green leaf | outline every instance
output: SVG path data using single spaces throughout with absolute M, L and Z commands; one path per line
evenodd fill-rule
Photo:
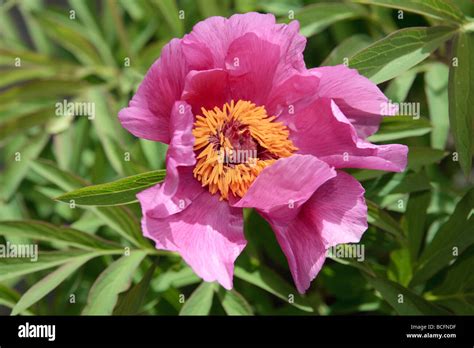
M 437 63 L 429 67 L 429 68 L 425 74 L 425 92 L 429 109 L 432 127 L 431 136 L 431 144 L 433 148 L 442 150 L 445 148 L 449 132 L 449 114 L 448 91 L 449 69 L 445 64 Z
M 251 307 L 242 295 L 233 289 L 229 291 L 222 288 L 220 288 L 217 293 L 221 303 L 225 311 L 229 315 L 234 315 L 245 316 L 254 315 Z
M 378 132 L 368 138 L 369 141 L 374 142 L 390 141 L 394 140 L 423 135 L 429 133 L 431 130 L 431 124 L 424 118 L 415 119 L 411 116 L 394 116 L 383 118 Z
M 64 97 L 81 93 L 85 88 L 89 86 L 88 82 L 83 81 L 67 80 L 51 78 L 51 79 L 32 80 L 10 88 L 0 94 L 0 109 L 13 104 L 17 105 L 17 100 L 20 99 L 21 101 L 20 105 L 28 101 L 36 101 L 43 98 L 53 98 L 57 97 L 58 99 L 62 96 Z
M 119 206 L 109 207 L 92 207 L 86 206 L 85 208 L 90 210 L 104 221 L 109 226 L 117 232 L 123 237 L 135 245 L 141 245 L 148 247 L 148 243 L 142 236 L 139 223 L 136 217 L 129 210 L 124 207 Z M 52 162 L 44 160 L 34 161 L 32 166 L 33 170 L 46 179 L 66 191 L 70 191 L 89 184 L 89 183 L 78 177 L 70 173 L 64 171 L 60 169 Z
M 213 16 L 226 16 L 225 10 L 224 12 L 222 8 L 222 3 L 218 3 L 218 1 L 216 0 L 196 0 L 197 5 L 202 16 L 203 17 L 205 18 Z
M 171 287 L 175 288 L 179 288 L 193 284 L 199 283 L 201 280 L 194 272 L 191 268 L 186 266 L 183 269 L 176 271 L 172 269 L 168 270 L 152 280 L 152 287 L 155 291 L 160 292 L 165 292 Z
M 171 30 L 172 30 L 173 36 L 179 37 L 184 34 L 184 21 L 179 18 L 179 13 L 176 1 L 174 0 L 154 0 L 153 2 L 157 7 L 161 13 L 162 17 L 167 23 Z
M 0 140 L 7 139 L 16 135 L 19 133 L 23 133 L 30 128 L 43 125 L 49 121 L 54 119 L 52 116 L 55 110 L 48 108 L 46 109 L 41 109 L 37 111 L 20 115 L 0 121 Z
M 363 34 L 357 34 L 348 38 L 343 41 L 335 48 L 332 51 L 329 55 L 320 65 L 323 66 L 331 66 L 345 63 L 345 59 L 351 58 L 354 54 L 370 45 L 373 41 L 371 37 L 367 35 Z
M 115 205 L 132 203 L 137 201 L 136 194 L 164 180 L 166 170 L 158 170 L 128 177 L 112 182 L 103 184 L 84 187 L 64 194 L 56 198 L 58 201 L 68 202 L 73 199 L 78 205 Z
M 121 246 L 110 242 L 90 234 L 67 227 L 59 227 L 42 221 L 26 220 L 21 221 L 0 221 L 0 235 L 7 237 L 11 236 L 28 238 L 34 240 L 53 242 L 60 242 L 70 246 L 88 250 L 99 249 L 120 249 Z
M 474 63 L 473 59 L 474 53 L 474 34 L 461 32 L 455 37 L 453 59 L 457 59 L 457 66 L 452 63 L 449 74 L 449 86 L 448 90 L 449 98 L 449 116 L 451 128 L 454 137 L 456 149 L 459 155 L 459 161 L 462 169 L 465 175 L 468 177 L 472 169 L 472 158 L 474 150 L 474 144 L 473 140 L 474 134 L 474 118 L 472 110 L 472 105 L 474 105 Z
M 405 287 L 407 287 L 412 277 L 412 267 L 411 263 L 410 254 L 408 248 L 404 248 L 393 251 L 390 255 L 390 260 L 391 262 L 387 271 L 388 279 L 395 281 Z
M 474 311 L 474 253 L 472 253 L 466 257 L 462 257 L 449 268 L 445 279 L 442 284 L 433 290 L 432 294 L 427 294 L 427 298 L 437 303 L 438 304 L 448 308 L 458 315 L 472 315 Z
M 14 308 L 20 297 L 20 296 L 16 290 L 12 289 L 5 285 L 0 284 L 0 306 L 4 306 L 10 308 Z M 25 310 L 21 312 L 20 313 L 20 314 L 25 315 L 32 315 L 32 314 L 29 310 Z
M 47 143 L 49 138 L 47 134 L 39 134 L 26 142 L 6 159 L 6 168 L 2 176 L 1 180 L 0 193 L 1 197 L 7 201 L 14 195 L 23 179 L 27 174 L 33 160 L 40 154 Z
M 84 34 L 87 30 L 82 26 L 67 17 L 48 11 L 41 11 L 41 15 L 37 18 L 42 28 L 44 28 L 48 36 L 53 40 L 72 53 L 76 57 L 78 61 L 85 65 L 101 65 L 101 58 L 94 46 Z
M 431 194 L 429 190 L 425 191 L 411 193 L 407 205 L 405 217 L 406 227 L 406 234 L 408 242 L 408 246 L 410 254 L 410 258 L 413 265 L 418 260 L 418 256 L 425 236 L 425 227 L 427 215 L 427 210 L 430 202 Z
M 239 278 L 260 288 L 278 297 L 288 303 L 301 310 L 308 312 L 313 312 L 314 310 L 305 299 L 295 292 L 295 288 L 289 284 L 274 272 L 267 268 L 260 266 L 257 270 L 250 272 L 238 266 L 235 269 L 235 277 Z M 288 301 L 290 295 L 294 295 L 294 301 Z
M 359 73 L 367 77 L 378 84 L 400 75 L 425 59 L 444 42 L 450 38 L 454 32 L 454 28 L 438 26 L 440 27 L 431 27 L 407 28 L 399 30 L 376 42 L 370 46 L 354 55 L 350 61 L 350 67 L 357 69 Z
M 416 77 L 417 73 L 416 69 L 411 69 L 393 79 L 385 90 L 384 93 L 390 101 L 393 101 L 399 103 L 405 101 Z
M 404 10 L 415 13 L 432 17 L 437 19 L 450 21 L 456 23 L 462 23 L 465 21 L 465 17 L 458 7 L 453 4 L 451 0 L 354 0 L 356 2 L 394 8 L 398 10 Z
M 42 279 L 25 292 L 13 309 L 11 315 L 16 315 L 22 312 L 51 292 L 86 262 L 91 259 L 94 255 L 87 255 L 75 259 L 66 263 Z
M 142 308 L 145 303 L 145 298 L 150 286 L 151 281 L 156 268 L 154 263 L 148 270 L 140 282 L 127 291 L 121 294 L 119 297 L 117 305 L 114 310 L 113 315 L 135 315 L 139 314 Z
M 450 313 L 429 302 L 401 285 L 387 279 L 366 276 L 366 278 L 371 285 L 379 292 L 384 300 L 400 315 L 446 315 Z
M 367 200 L 366 201 L 368 209 L 368 222 L 373 225 L 393 235 L 397 239 L 403 237 L 403 231 L 398 222 L 393 219 L 388 213 L 383 210 L 375 203 L 371 201 Z
M 319 3 L 306 6 L 298 10 L 294 14 L 294 19 L 299 21 L 302 35 L 309 37 L 322 31 L 332 24 L 344 20 L 360 18 L 368 15 L 366 9 L 362 6 L 354 4 L 344 3 Z
M 431 186 L 428 178 L 424 172 L 419 173 L 410 173 L 404 176 L 394 188 L 390 192 L 391 194 L 400 193 L 410 193 L 423 191 L 430 190 Z
M 101 31 L 92 13 L 90 8 L 87 6 L 87 2 L 80 0 L 69 0 L 71 7 L 75 10 L 80 21 L 84 23 L 83 31 L 94 45 L 94 47 L 99 53 L 101 57 L 105 64 L 109 66 L 115 66 L 115 61 L 110 47 L 105 40 Z
M 474 242 L 474 217 L 472 213 L 474 205 L 474 188 L 465 194 L 465 195 L 457 205 L 454 212 L 449 219 L 440 229 L 436 234 L 431 242 L 425 249 L 421 255 L 417 264 L 414 276 L 411 283 L 411 287 L 422 283 L 430 278 L 440 270 L 445 267 Z
M 423 147 L 413 146 L 409 148 L 408 157 L 408 163 L 407 168 L 417 171 L 422 167 L 430 164 L 439 163 L 443 158 L 447 156 L 448 153 L 444 151 L 430 148 L 428 147 Z
M 47 252 L 44 251 L 38 252 L 38 259 L 34 261 L 28 258 L 0 258 L 0 281 L 4 281 L 10 279 L 46 269 L 55 267 L 88 255 L 98 256 L 105 252 L 100 253 L 80 250 L 67 250 L 69 251 Z M 111 254 L 114 251 L 110 251 Z
M 179 315 L 208 315 L 212 306 L 213 297 L 214 291 L 216 284 L 203 281 L 196 289 L 186 301 L 181 310 Z
M 143 251 L 133 250 L 129 256 L 123 256 L 113 263 L 105 270 L 99 276 L 94 283 L 89 293 L 87 304 L 82 313 L 84 315 L 111 315 L 118 300 L 119 294 L 127 290 L 138 267 L 147 254 Z

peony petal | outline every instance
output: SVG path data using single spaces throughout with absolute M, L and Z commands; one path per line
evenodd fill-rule
M 216 106 L 220 108 L 231 99 L 230 94 L 229 81 L 228 72 L 222 69 L 209 69 L 211 70 L 197 71 L 191 71 L 187 76 L 183 93 L 182 99 L 191 105 L 195 115 L 201 115 L 201 108 L 204 108 L 208 110 L 212 109 Z
M 183 49 L 186 56 L 206 57 L 208 60 L 208 67 L 200 69 L 225 68 L 229 48 L 234 40 L 248 33 L 255 33 L 258 37 L 280 47 L 280 56 L 277 76 L 282 79 L 276 82 L 278 83 L 285 80 L 293 73 L 293 69 L 300 70 L 306 69 L 303 57 L 303 51 L 307 40 L 299 33 L 299 26 L 298 22 L 294 21 L 289 24 L 277 24 L 274 15 L 252 12 L 250 13 L 233 15 L 228 19 L 221 17 L 211 17 L 195 25 L 191 33 L 187 35 L 183 38 Z M 212 64 L 210 63 L 209 54 L 212 54 Z M 258 59 L 265 61 L 265 55 Z
M 333 99 L 341 110 L 347 117 L 355 127 L 359 136 L 365 138 L 371 135 L 377 131 L 381 120 L 381 115 L 396 115 L 397 109 L 389 104 L 387 98 L 373 82 L 361 75 L 354 69 L 350 69 L 344 65 L 338 65 L 336 66 L 328 66 L 311 69 L 311 73 L 318 73 L 321 77 L 318 93 L 320 97 Z
M 365 190 L 359 182 L 350 175 L 342 171 L 337 171 L 337 176 L 323 184 L 308 201 L 305 205 L 305 213 L 307 218 L 316 224 L 321 232 L 321 236 L 326 249 L 338 244 L 347 243 L 358 243 L 367 228 L 367 207 L 364 197 Z
M 179 40 L 174 39 L 162 49 L 161 57 L 152 65 L 127 108 L 122 109 L 119 113 L 119 118 L 122 126 L 136 136 L 150 140 L 169 143 L 170 139 L 169 120 L 171 111 L 174 104 L 180 98 L 184 85 L 184 78 L 190 69 L 183 54 Z
M 142 226 L 145 236 L 155 240 L 157 248 L 172 251 L 178 252 L 195 273 L 208 282 L 217 281 L 226 289 L 231 289 L 233 285 L 233 269 L 235 260 L 247 244 L 243 232 L 243 221 L 241 209 L 230 207 L 226 201 L 220 201 L 218 195 L 212 195 L 204 190 L 192 203 L 187 209 L 179 213 L 165 218 L 159 219 L 144 215 L 142 222 Z
M 331 168 L 324 162 L 310 155 L 294 155 L 289 157 L 280 159 L 270 166 L 266 168 L 260 173 L 243 198 L 235 202 L 232 202 L 233 206 L 244 208 L 254 208 L 263 213 L 268 213 L 280 219 L 287 220 L 295 216 L 298 212 L 300 207 L 308 200 L 318 187 L 328 180 L 336 175 L 335 170 Z
M 172 130 L 172 136 L 170 144 L 168 148 L 166 162 L 167 173 L 164 183 L 156 185 L 139 193 L 137 196 L 141 204 L 143 213 L 147 213 L 151 216 L 161 218 L 177 213 L 185 209 L 192 201 L 192 200 L 204 190 L 198 181 L 194 178 L 192 173 L 193 167 L 196 162 L 193 149 L 194 141 L 194 137 L 191 132 L 193 123 L 193 116 L 190 106 L 183 102 L 177 102 L 173 108 L 170 127 Z
M 337 176 L 323 183 L 301 208 L 298 215 L 289 220 L 282 220 L 280 216 L 272 213 L 262 213 L 262 215 L 271 225 L 276 234 L 277 239 L 287 258 L 293 278 L 299 292 L 304 293 L 309 287 L 311 282 L 319 272 L 324 262 L 328 248 L 340 243 L 350 243 L 359 241 L 363 233 L 367 228 L 367 209 L 363 196 L 364 190 L 358 182 L 348 174 L 338 171 Z
M 285 125 L 289 125 L 293 123 L 297 112 L 305 110 L 307 106 L 317 98 L 317 91 L 319 83 L 319 79 L 316 74 L 310 74 L 306 72 L 301 73 L 296 73 L 280 84 L 273 87 L 265 104 L 265 107 L 269 115 L 277 116 L 279 122 L 283 122 Z
M 273 85 L 272 83 L 279 62 L 280 50 L 278 46 L 260 38 L 254 33 L 248 33 L 233 41 L 229 47 L 225 61 L 227 70 L 229 73 L 229 84 L 231 91 L 231 97 L 235 100 L 250 100 L 259 106 L 264 104 Z M 259 60 L 254 58 L 259 56 Z
M 337 106 L 335 102 L 329 99 L 323 98 L 317 100 L 304 111 L 297 114 L 294 124 L 289 128 L 293 131 L 291 135 L 293 142 L 298 149 L 298 153 L 305 154 L 311 154 L 337 168 L 363 168 L 390 171 L 403 171 L 406 166 L 408 148 L 404 145 L 395 144 L 383 145 L 375 145 L 359 138 L 354 127 Z

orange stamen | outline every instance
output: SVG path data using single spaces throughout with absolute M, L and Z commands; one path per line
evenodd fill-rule
M 261 171 L 279 158 L 289 156 L 297 149 L 289 139 L 289 130 L 281 122 L 274 122 L 275 116 L 268 116 L 264 107 L 256 105 L 248 101 L 239 100 L 236 104 L 232 101 L 221 108 L 216 107 L 212 110 L 202 109 L 202 115 L 198 115 L 194 124 L 193 133 L 195 140 L 194 149 L 197 153 L 197 163 L 193 172 L 195 177 L 201 182 L 203 187 L 207 185 L 211 194 L 220 193 L 222 199 L 228 199 L 229 194 L 239 197 L 243 196 Z M 260 153 L 265 152 L 265 156 L 258 157 L 257 148 Z

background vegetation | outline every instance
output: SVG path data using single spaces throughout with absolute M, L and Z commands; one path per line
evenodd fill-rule
M 40 257 L 37 263 L 22 259 L 0 258 L 0 310 L 5 314 L 258 314 L 474 314 L 474 241 L 472 163 L 474 84 L 474 62 L 473 3 L 468 0 L 368 0 L 345 2 L 221 0 L 53 1 L 1 1 L 0 20 L 0 243 L 40 243 Z M 304 55 L 308 67 L 348 63 L 378 84 L 393 102 L 419 102 L 422 117 L 399 116 L 386 119 L 371 141 L 407 144 L 410 148 L 408 171 L 397 174 L 365 170 L 350 171 L 364 185 L 369 206 L 369 230 L 364 234 L 365 262 L 330 258 L 306 295 L 298 295 L 292 283 L 287 263 L 268 224 L 251 211 L 245 211 L 247 247 L 237 262 L 233 291 L 228 292 L 214 284 L 202 283 L 176 254 L 156 251 L 140 234 L 140 211 L 133 194 L 162 180 L 166 146 L 131 137 L 119 124 L 116 112 L 127 103 L 148 69 L 168 41 L 190 31 L 195 23 L 207 17 L 251 11 L 272 12 L 284 23 L 293 13 L 309 41 Z M 55 116 L 55 104 L 64 100 L 95 103 L 96 118 Z M 81 187 L 113 182 L 76 191 Z M 184 20 L 178 18 L 179 10 L 184 10 Z

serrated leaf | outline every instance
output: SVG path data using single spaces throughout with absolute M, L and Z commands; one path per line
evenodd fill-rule
M 436 49 L 453 35 L 455 29 L 448 27 L 439 26 L 437 27 L 416 27 L 401 29 L 376 42 L 370 46 L 354 55 L 350 60 L 350 67 L 357 69 L 359 73 L 367 77 L 378 84 L 400 75 L 425 59 Z
M 179 314 L 180 315 L 208 315 L 212 306 L 214 291 L 216 284 L 203 281 L 185 302 Z
M 164 180 L 166 170 L 158 170 L 128 177 L 112 182 L 103 184 L 84 187 L 64 194 L 56 198 L 58 201 L 68 202 L 72 199 L 79 205 L 116 205 L 132 203 L 137 201 L 136 194 Z
M 81 314 L 85 315 L 111 315 L 118 300 L 118 295 L 128 289 L 136 270 L 147 254 L 143 251 L 133 250 L 129 256 L 123 256 L 105 269 L 96 280 L 90 290 L 86 306 Z
M 473 140 L 474 134 L 474 118 L 472 110 L 472 105 L 474 105 L 474 63 L 473 59 L 474 53 L 474 33 L 468 33 L 460 32 L 456 37 L 454 41 L 454 49 L 453 58 L 457 59 L 457 66 L 451 65 L 449 75 L 449 86 L 448 90 L 449 100 L 449 117 L 451 128 L 455 143 L 456 149 L 459 155 L 459 161 L 462 169 L 466 177 L 469 176 L 472 170 L 472 158 L 474 150 L 474 144 Z

